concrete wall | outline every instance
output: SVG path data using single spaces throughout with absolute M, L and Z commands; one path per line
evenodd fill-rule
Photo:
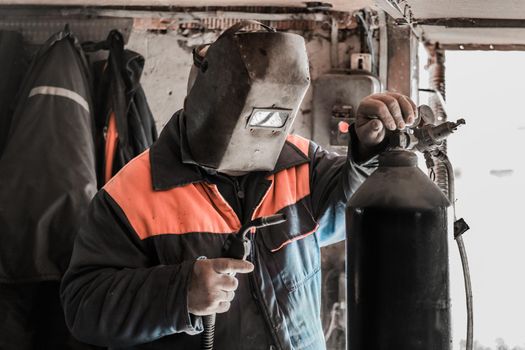
M 186 85 L 189 71 L 192 64 L 192 59 L 191 52 L 185 49 L 179 45 L 178 40 L 179 35 L 173 32 L 169 32 L 165 34 L 158 34 L 145 31 L 133 31 L 128 42 L 127 48 L 135 51 L 141 54 L 145 57 L 145 66 L 142 79 L 142 84 L 155 119 L 158 131 L 160 131 L 175 112 L 182 108 L 186 91 Z

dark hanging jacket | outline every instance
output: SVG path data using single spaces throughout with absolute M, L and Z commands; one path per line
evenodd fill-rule
M 73 334 L 84 342 L 116 348 L 135 349 L 200 349 L 202 318 L 189 314 L 187 306 L 187 295 L 194 262 L 200 256 L 219 258 L 227 235 L 237 232 L 243 224 L 252 219 L 277 213 L 284 213 L 289 220 L 282 224 L 261 229 L 252 236 L 252 252 L 248 259 L 256 265 L 253 273 L 238 275 L 239 287 L 229 312 L 217 315 L 215 348 L 237 350 L 299 349 L 320 350 L 325 348 L 320 312 L 321 280 L 320 247 L 343 240 L 345 233 L 345 203 L 375 166 L 374 160 L 359 165 L 352 159 L 326 152 L 315 144 L 301 137 L 289 135 L 273 171 L 250 173 L 244 182 L 242 196 L 245 215 L 240 215 L 231 207 L 232 198 L 226 199 L 211 175 L 204 172 L 196 165 L 183 161 L 185 148 L 182 113 L 177 113 L 164 129 L 159 139 L 152 147 L 130 162 L 104 186 L 92 202 L 88 217 L 76 241 L 71 264 L 62 282 L 61 293 L 67 322 Z
M 12 117 L 14 107 L 14 101 L 17 93 L 27 69 L 29 61 L 23 42 L 23 38 L 20 32 L 6 31 L 0 31 L 0 67 L 3 67 L 0 71 L 0 157 L 3 152 L 4 147 L 6 143 Z
M 145 94 L 141 86 L 140 81 L 145 61 L 143 56 L 130 50 L 124 50 L 124 38 L 118 31 L 114 30 L 109 33 L 106 41 L 85 46 L 87 50 L 93 51 L 102 49 L 109 50 L 109 55 L 107 62 L 103 62 L 103 66 L 98 65 L 99 76 L 97 86 L 96 102 L 97 108 L 96 116 L 97 144 L 97 173 L 99 188 L 122 168 L 125 164 L 148 148 L 157 138 L 157 133 L 152 113 L 147 102 Z
M 5 149 L 0 159 L 0 282 L 22 282 L 60 279 L 68 265 L 79 223 L 96 191 L 96 183 L 92 107 L 88 67 L 76 38 L 68 32 L 60 32 L 53 36 L 43 45 L 34 58 L 20 90 Z

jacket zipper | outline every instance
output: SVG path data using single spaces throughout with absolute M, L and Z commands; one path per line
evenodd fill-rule
M 237 178 L 235 176 L 233 179 L 234 190 L 235 192 L 235 197 L 237 205 L 237 206 L 241 212 L 241 216 L 243 216 L 242 214 L 243 208 L 242 204 L 240 200 L 244 198 L 244 191 L 242 191 L 241 187 Z
M 281 349 L 283 348 L 281 344 L 278 336 L 272 324 L 271 319 L 268 312 L 266 307 L 262 301 L 263 297 L 259 287 L 256 282 L 255 271 L 250 274 L 250 285 L 253 296 L 259 309 L 264 316 L 265 322 L 270 331 L 270 333 L 277 348 Z M 255 240 L 256 233 L 253 233 L 250 241 L 252 246 L 251 253 L 251 260 L 254 265 L 257 265 L 257 260 Z
M 263 297 L 260 289 L 257 283 L 255 276 L 255 272 L 252 272 L 249 279 L 250 283 L 250 287 L 252 294 L 260 311 L 264 316 L 264 320 L 267 327 L 269 328 L 271 336 L 275 345 L 279 349 L 283 349 L 278 336 L 273 327 L 268 311 L 266 307 L 262 301 Z M 251 237 L 250 241 L 251 245 L 251 251 L 250 255 L 251 261 L 254 265 L 257 265 L 257 256 L 255 251 L 256 247 L 255 242 L 256 232 L 254 232 Z M 241 191 L 240 185 L 237 178 L 233 177 L 233 182 L 235 193 L 235 197 L 239 208 L 242 208 L 239 198 L 239 195 Z M 250 215 L 247 217 L 251 218 L 258 206 L 252 209 Z M 260 201 L 261 203 L 264 199 L 264 195 Z M 244 193 L 242 193 L 242 198 L 244 198 Z M 266 195 L 268 190 L 267 188 L 265 195 Z

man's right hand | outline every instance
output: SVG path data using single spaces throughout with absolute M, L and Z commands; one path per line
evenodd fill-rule
M 188 292 L 188 308 L 189 312 L 197 316 L 201 316 L 225 312 L 229 310 L 231 302 L 235 295 L 235 291 L 238 286 L 238 280 L 231 274 L 242 273 L 247 273 L 253 271 L 254 265 L 247 261 L 225 258 L 220 258 L 216 259 L 211 259 L 197 260 L 194 265 L 190 284 Z

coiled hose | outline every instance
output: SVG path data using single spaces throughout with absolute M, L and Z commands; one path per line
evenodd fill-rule
M 211 314 L 213 315 L 209 315 L 203 316 L 203 324 L 204 328 L 201 339 L 201 349 L 204 350 L 213 350 L 214 339 L 215 327 L 216 314 Z

